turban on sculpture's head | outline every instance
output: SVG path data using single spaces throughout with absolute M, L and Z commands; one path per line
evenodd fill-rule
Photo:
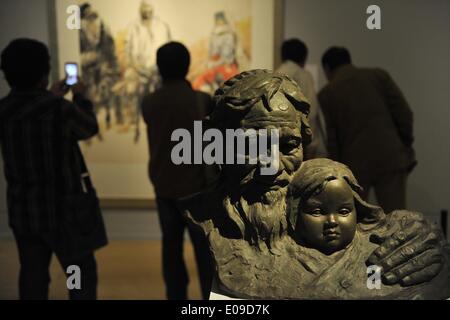
M 309 103 L 296 83 L 287 76 L 266 70 L 253 70 L 240 73 L 227 81 L 215 92 L 214 98 L 215 106 L 210 118 L 210 125 L 221 130 L 229 129 L 234 129 L 242 127 L 244 123 L 248 124 L 271 121 L 275 123 L 280 116 L 289 113 L 295 114 L 297 121 L 301 128 L 303 145 L 310 144 L 312 138 L 312 134 L 307 117 L 309 113 Z

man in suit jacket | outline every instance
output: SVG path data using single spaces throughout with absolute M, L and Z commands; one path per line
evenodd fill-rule
M 364 188 L 366 198 L 371 187 L 373 187 L 379 204 L 388 212 L 406 207 L 406 184 L 407 176 L 416 163 L 413 148 L 413 114 L 408 104 L 400 90 L 387 72 L 380 69 L 358 68 L 352 65 L 350 54 L 346 48 L 332 47 L 326 51 L 322 58 L 322 64 L 329 83 L 319 92 L 319 100 L 325 115 L 327 126 L 329 156 L 333 159 L 348 165 L 354 173 Z
M 163 238 L 162 242 L 163 252 L 163 273 L 166 286 L 166 292 L 168 300 L 182 300 L 187 299 L 187 292 L 188 276 L 183 257 L 183 246 L 184 232 L 187 227 L 194 247 L 203 297 L 205 300 L 209 297 L 212 275 L 212 269 L 207 240 L 200 230 L 196 230 L 196 226 L 188 222 L 184 215 L 184 210 L 177 205 L 177 199 L 199 192 L 205 188 L 207 183 L 205 167 L 200 164 L 174 164 L 171 157 L 172 149 L 178 144 L 170 138 L 173 132 L 178 129 L 188 130 L 194 138 L 194 121 L 200 121 L 207 115 L 212 108 L 212 99 L 208 94 L 193 90 L 189 82 L 185 79 L 189 68 L 190 56 L 186 47 L 179 42 L 170 42 L 157 49 L 157 63 L 163 82 L 162 87 L 144 98 L 142 105 L 143 116 L 147 126 L 148 139 L 151 156 L 149 167 L 150 178 L 155 190 L 159 217 Z

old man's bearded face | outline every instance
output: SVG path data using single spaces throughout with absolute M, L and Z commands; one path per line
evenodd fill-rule
M 285 232 L 287 227 L 286 216 L 286 204 L 285 200 L 288 186 L 294 174 L 299 168 L 303 159 L 302 137 L 297 113 L 292 106 L 284 110 L 278 109 L 277 105 L 284 104 L 290 104 L 281 93 L 276 93 L 269 103 L 275 108 L 270 114 L 265 116 L 255 115 L 242 121 L 242 128 L 247 129 L 252 128 L 256 130 L 261 129 L 267 129 L 269 133 L 271 129 L 277 129 L 279 133 L 279 148 L 278 171 L 272 175 L 262 175 L 260 165 L 249 165 L 237 166 L 237 170 L 242 170 L 240 185 L 242 193 L 239 202 L 242 212 L 250 224 L 254 227 L 256 234 L 255 236 L 269 244 L 279 237 Z M 270 138 L 267 145 L 270 151 Z
M 280 193 L 283 193 L 295 172 L 300 166 L 303 159 L 303 154 L 301 128 L 301 124 L 299 120 L 298 113 L 292 105 L 284 96 L 282 93 L 276 93 L 269 102 L 274 111 L 261 115 L 260 108 L 256 108 L 254 112 L 250 111 L 246 118 L 241 123 L 243 130 L 252 129 L 266 129 L 269 134 L 267 145 L 268 147 L 267 153 L 271 154 L 271 143 L 275 142 L 270 139 L 270 131 L 277 130 L 279 138 L 278 145 L 274 144 L 278 151 L 278 156 L 273 159 L 278 162 L 278 171 L 273 175 L 261 173 L 261 165 L 253 165 L 237 166 L 237 170 L 241 177 L 240 185 L 244 193 L 258 194 L 262 202 L 269 204 L 278 199 Z M 263 104 L 262 101 L 257 104 Z
M 239 127 L 245 130 L 252 129 L 257 130 L 266 128 L 269 134 L 272 128 L 278 130 L 279 140 L 279 150 L 278 169 L 274 175 L 262 175 L 261 164 L 242 164 L 224 165 L 222 174 L 225 178 L 235 182 L 235 187 L 230 188 L 230 202 L 231 206 L 225 209 L 238 211 L 245 226 L 245 237 L 254 242 L 262 240 L 271 248 L 275 240 L 283 235 L 287 231 L 286 208 L 285 200 L 288 186 L 294 174 L 299 168 L 303 159 L 302 132 L 302 114 L 294 103 L 304 101 L 300 91 L 297 86 L 285 77 L 279 78 L 273 77 L 269 81 L 280 81 L 277 91 L 269 95 L 267 99 L 263 98 L 254 103 L 239 122 Z M 270 151 L 271 146 L 269 137 L 267 145 Z M 283 92 L 280 88 L 284 88 L 288 92 Z

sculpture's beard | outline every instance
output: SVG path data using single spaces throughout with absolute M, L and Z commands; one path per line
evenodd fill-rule
M 236 208 L 244 221 L 245 229 L 245 234 L 249 235 L 251 240 L 258 244 L 261 241 L 265 242 L 269 249 L 273 248 L 276 241 L 282 237 L 287 231 L 286 204 L 287 187 L 269 191 L 263 195 L 264 199 L 249 204 L 244 197 L 241 197 L 239 201 L 236 205 L 239 208 Z
M 243 175 L 241 168 L 233 171 L 234 168 L 227 168 L 228 170 L 225 176 L 228 180 L 229 197 L 225 204 L 225 209 L 228 213 L 228 216 L 232 218 L 238 226 L 244 239 L 261 248 L 260 245 L 265 243 L 272 252 L 278 239 L 287 234 L 287 228 L 286 199 L 288 186 L 292 176 L 284 170 L 280 171 L 276 176 L 264 176 L 260 174 L 257 168 L 252 168 Z

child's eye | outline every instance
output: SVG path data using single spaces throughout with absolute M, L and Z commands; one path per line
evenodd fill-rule
M 339 210 L 339 214 L 346 216 L 347 215 L 351 212 L 349 209 L 345 208 L 342 208 Z

